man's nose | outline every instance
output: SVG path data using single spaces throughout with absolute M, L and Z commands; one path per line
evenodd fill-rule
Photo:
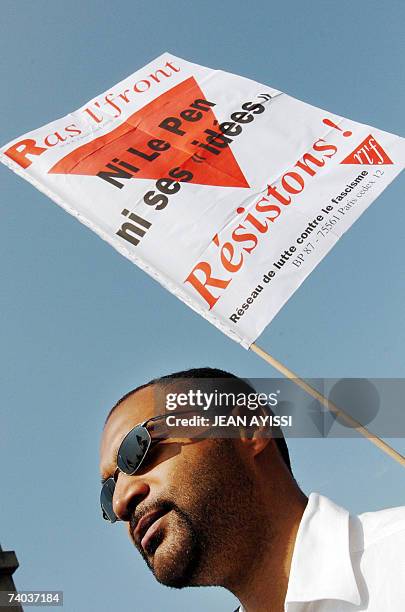
M 118 518 L 123 521 L 129 521 L 138 504 L 148 496 L 150 490 L 149 486 L 142 477 L 135 475 L 130 476 L 123 473 L 119 473 L 116 483 L 113 499 L 113 509 Z

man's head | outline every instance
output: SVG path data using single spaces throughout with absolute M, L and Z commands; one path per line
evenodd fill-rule
M 275 513 L 288 487 L 296 486 L 291 472 L 287 447 L 283 438 L 268 438 L 251 434 L 235 439 L 213 438 L 168 438 L 155 445 L 134 475 L 128 475 L 117 471 L 117 451 L 125 435 L 136 425 L 165 410 L 158 403 L 162 390 L 169 388 L 171 392 L 180 384 L 184 390 L 184 380 L 193 389 L 198 380 L 204 379 L 216 389 L 222 384 L 238 393 L 252 394 L 253 388 L 243 380 L 220 370 L 205 368 L 181 372 L 154 380 L 126 394 L 114 407 L 108 416 L 103 433 L 101 447 L 101 472 L 103 480 L 115 476 L 113 508 L 118 518 L 127 522 L 130 537 L 159 581 L 169 586 L 178 587 L 201 585 L 230 584 L 237 579 L 236 570 L 244 567 L 244 561 L 251 563 L 251 550 L 259 541 L 270 543 L 273 528 L 267 510 L 269 499 Z

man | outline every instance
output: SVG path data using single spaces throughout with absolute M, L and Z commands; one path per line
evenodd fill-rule
M 223 586 L 239 597 L 242 612 L 345 612 L 361 610 L 372 612 L 404 612 L 405 605 L 405 507 L 353 516 L 321 495 L 312 494 L 307 498 L 293 478 L 284 437 L 267 437 L 260 428 L 247 431 L 242 427 L 237 438 L 189 437 L 159 437 L 159 427 L 165 425 L 165 410 L 161 399 L 174 390 L 196 389 L 203 379 L 212 390 L 224 387 L 248 394 L 254 390 L 248 383 L 223 371 L 206 368 L 173 374 L 150 382 L 125 395 L 114 407 L 107 418 L 101 442 L 102 508 L 105 519 L 126 521 L 130 537 L 159 582 L 178 589 L 189 586 Z M 245 406 L 232 406 L 232 413 L 243 413 Z M 195 408 L 186 405 L 181 411 L 195 412 Z

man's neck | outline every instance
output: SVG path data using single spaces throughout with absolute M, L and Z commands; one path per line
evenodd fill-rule
M 269 543 L 260 541 L 260 528 L 258 524 L 258 539 L 252 552 L 252 561 L 251 566 L 244 567 L 239 575 L 238 580 L 227 587 L 237 596 L 246 612 L 283 612 L 294 548 L 300 522 L 308 501 L 307 497 L 296 487 L 287 504 L 281 505 L 274 513 L 274 500 L 267 510 L 270 523 L 271 535 Z

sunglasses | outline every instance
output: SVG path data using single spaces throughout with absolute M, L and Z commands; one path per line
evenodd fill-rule
M 153 438 L 148 428 L 154 422 L 164 419 L 169 415 L 165 414 L 150 418 L 137 425 L 126 434 L 119 447 L 117 458 L 117 468 L 114 475 L 103 482 L 100 495 L 100 501 L 103 518 L 112 523 L 120 520 L 115 513 L 113 509 L 113 497 L 119 472 L 129 475 L 135 474 L 145 460 L 150 450 L 166 436 L 161 436 L 157 438 Z M 181 414 L 187 414 L 195 412 L 190 410 L 182 412 Z

